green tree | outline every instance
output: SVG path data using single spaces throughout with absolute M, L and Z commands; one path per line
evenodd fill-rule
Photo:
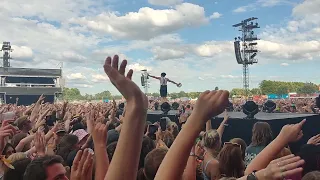
M 188 97 L 193 99 L 198 98 L 201 93 L 202 92 L 189 92 L 188 95 Z
M 318 86 L 316 84 L 310 83 L 304 83 L 304 85 L 303 85 L 297 89 L 297 92 L 301 94 L 310 94 L 314 93 L 318 91 Z
M 75 88 L 64 88 L 63 91 L 63 96 L 65 100 L 79 100 L 83 99 L 83 97 L 80 92 L 79 89 Z
M 94 99 L 98 100 L 107 99 L 112 99 L 112 94 L 108 91 L 105 91 L 95 94 Z
M 152 93 L 151 95 L 154 97 L 160 97 L 160 93 Z
M 178 93 L 178 97 L 188 97 L 188 93 L 184 92 L 185 91 L 181 91 Z
M 252 90 L 250 91 L 252 95 L 261 95 L 262 93 L 261 89 L 259 88 L 252 88 L 254 89 L 250 89 Z
M 241 88 L 235 88 L 230 91 L 230 95 L 231 97 L 234 96 L 241 96 L 245 95 L 245 90 Z
M 276 89 L 276 93 L 274 94 L 281 95 L 289 93 L 288 92 L 288 87 L 284 84 L 280 84 Z

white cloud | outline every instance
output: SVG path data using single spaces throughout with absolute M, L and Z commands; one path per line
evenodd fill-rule
M 282 63 L 279 65 L 284 66 L 289 66 L 289 64 L 287 63 Z
M 244 13 L 244 12 L 256 10 L 262 7 L 271 7 L 279 5 L 287 4 L 288 5 L 292 5 L 293 3 L 288 0 L 257 0 L 257 1 L 252 3 L 245 6 L 241 6 L 233 10 L 234 13 Z
M 204 78 L 200 77 L 197 78 L 202 81 L 204 80 Z
M 243 6 L 239 7 L 233 10 L 234 13 L 242 13 L 247 11 L 248 7 L 249 6 Z
M 129 64 L 127 68 L 128 69 L 132 69 L 134 71 L 138 71 L 136 72 L 146 69 L 149 71 L 152 71 L 152 68 L 150 67 L 145 66 L 138 63 L 133 63 L 135 64 Z
M 222 42 L 216 41 L 211 41 L 199 46 L 195 47 L 195 53 L 200 56 L 207 57 L 209 57 L 221 54 L 222 53 L 229 53 L 233 51 L 233 43 L 228 41 L 220 41 Z
M 223 15 L 218 12 L 214 12 L 210 17 L 210 19 L 217 19 L 221 17 Z
M 36 17 L 42 20 L 55 21 L 62 21 L 72 17 L 75 17 L 80 15 L 91 14 L 90 12 L 94 12 L 93 9 L 101 6 L 102 1 L 98 0 L 75 0 L 71 1 L 61 0 L 50 1 L 46 0 L 27 0 L 29 1 L 21 0 L 7 1 L 3 0 L 5 1 L 0 1 L 0 12 L 7 14 L 13 14 L 17 17 Z
M 239 76 L 229 75 L 222 75 L 220 76 L 221 78 L 234 79 L 239 78 Z
M 163 6 L 167 6 L 179 4 L 183 2 L 183 0 L 148 0 L 149 4 Z
M 73 73 L 68 75 L 67 74 L 67 79 L 70 80 L 83 80 L 87 78 L 81 73 Z
M 33 51 L 30 47 L 24 46 L 20 46 L 12 45 L 13 52 L 11 54 L 12 58 L 14 58 L 14 60 L 18 60 L 23 59 L 21 60 L 30 59 L 33 57 Z
M 152 51 L 154 55 L 154 58 L 158 60 L 163 60 L 174 59 L 183 58 L 185 56 L 185 52 L 184 51 L 176 50 L 172 49 L 162 48 L 158 46 L 154 48 L 153 47 Z
M 261 50 L 261 54 L 263 57 L 275 59 L 282 58 L 282 59 L 295 60 L 311 60 L 319 56 L 318 52 L 320 51 L 320 41 L 301 41 L 288 43 L 282 42 L 274 42 L 262 40 L 260 40 L 258 44 L 259 49 Z
M 92 88 L 95 86 L 88 84 L 73 84 L 73 87 L 82 88 Z
M 86 57 L 79 54 L 73 51 L 66 51 L 62 52 L 62 53 L 58 55 L 61 60 L 65 60 L 66 59 L 70 61 L 77 62 L 81 62 L 87 59 Z
M 98 82 L 109 81 L 109 79 L 107 75 L 105 74 L 93 74 L 92 76 L 92 80 L 91 78 L 92 82 Z
M 319 0 L 305 0 L 293 8 L 292 13 L 294 16 L 298 16 L 303 17 L 310 14 L 319 14 L 320 2 Z
M 174 9 L 169 9 L 157 10 L 147 7 L 140 8 L 138 12 L 130 12 L 122 16 L 112 12 L 98 14 L 100 15 L 93 17 L 72 18 L 69 23 L 81 24 L 79 25 L 85 26 L 94 31 L 103 33 L 107 33 L 116 38 L 125 39 L 138 39 L 147 40 L 159 35 L 170 33 L 185 27 L 199 26 L 208 23 L 208 19 L 205 15 L 204 8 L 198 5 L 193 4 L 189 3 L 181 3 L 183 4 L 176 5 Z

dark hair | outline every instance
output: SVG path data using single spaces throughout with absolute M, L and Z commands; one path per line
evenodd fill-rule
M 146 157 L 145 158 L 144 169 L 144 173 L 147 179 L 152 180 L 153 180 L 157 172 L 159 167 L 163 160 L 168 150 L 164 148 L 157 148 L 148 153 Z
M 110 143 L 107 147 L 107 152 L 110 163 L 112 159 L 116 149 L 117 143 L 117 141 Z
M 16 147 L 22 139 L 28 136 L 28 134 L 26 133 L 17 133 L 19 134 L 15 134 L 12 138 L 11 142 L 14 147 Z
M 244 172 L 245 168 L 244 162 L 242 157 L 242 153 L 240 147 L 232 144 L 231 144 L 223 146 L 218 156 L 219 162 L 219 167 L 221 175 L 225 177 L 234 177 L 239 178 L 243 176 L 244 176 Z
M 13 136 L 11 142 L 14 148 L 18 145 L 21 140 L 28 136 L 28 134 L 26 133 L 19 133 Z M 30 146 L 29 148 L 26 144 L 21 151 L 21 152 L 25 152 L 29 150 Z
M 153 150 L 156 147 L 154 142 L 150 137 L 146 136 L 144 136 L 142 142 L 141 152 L 140 155 L 139 168 L 142 168 L 144 166 L 145 158 L 149 152 Z
M 7 143 L 4 148 L 2 152 L 2 155 L 6 155 L 6 153 L 9 147 L 11 147 L 12 148 L 14 153 L 16 153 L 15 147 L 11 144 L 9 143 Z
M 230 140 L 231 143 L 235 143 L 240 145 L 241 147 L 243 161 L 245 158 L 245 153 L 247 146 L 247 145 L 243 139 L 239 138 L 234 138 Z
M 320 94 L 317 98 L 316 96 L 316 105 L 319 109 L 320 107 Z
M 8 169 L 8 170 L 4 175 L 4 180 L 23 180 L 23 177 L 27 167 L 31 161 L 32 160 L 28 158 L 24 158 L 16 161 L 12 163 L 12 167 L 13 165 L 14 169 Z
M 53 155 L 55 156 L 45 156 L 38 158 L 36 158 L 28 165 L 24 174 L 24 180 L 45 180 L 47 177 L 46 168 L 54 164 L 61 163 L 61 164 L 63 163 L 63 159 L 59 156 Z
M 273 136 L 271 128 L 269 124 L 265 122 L 256 122 L 253 127 L 252 132 L 252 140 L 251 145 L 254 146 L 266 146 L 273 140 Z
M 63 136 L 59 143 L 60 144 L 57 144 L 55 153 L 63 158 L 64 161 L 67 161 L 67 158 L 69 154 L 73 149 L 74 151 L 75 146 L 79 141 L 77 136 L 76 135 L 68 134 L 64 136 Z

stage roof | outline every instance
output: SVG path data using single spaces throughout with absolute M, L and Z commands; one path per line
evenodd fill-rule
M 62 75 L 62 70 L 60 69 L 42 69 L 24 68 L 13 68 L 9 67 L 9 68 L 0 67 L 0 76 L 27 76 L 46 77 L 61 77 Z

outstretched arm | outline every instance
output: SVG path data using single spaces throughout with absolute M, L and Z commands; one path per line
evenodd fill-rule
M 151 77 L 155 79 L 158 79 L 159 81 L 160 77 L 149 75 L 149 77 Z
M 223 91 L 206 91 L 201 94 L 198 99 L 194 110 L 188 120 L 175 140 L 173 144 L 169 150 L 160 166 L 156 175 L 155 180 L 180 179 L 186 166 L 190 153 L 195 141 L 202 129 L 202 128 L 208 119 L 221 113 L 225 108 L 227 106 L 229 93 L 227 91 Z
M 172 83 L 176 85 L 179 84 L 175 82 L 167 78 L 166 78 L 168 82 Z
M 107 59 L 104 66 L 105 73 L 108 75 L 110 80 L 124 97 L 127 101 L 126 112 L 123 122 L 119 139 L 117 145 L 116 150 L 107 172 L 105 179 L 110 180 L 132 180 L 136 179 L 139 161 L 140 154 L 142 145 L 142 141 L 147 112 L 148 104 L 148 100 L 145 95 L 133 81 L 131 81 L 133 71 L 130 69 L 126 77 L 125 74 L 124 76 L 127 63 L 126 59 L 122 62 L 119 69 L 118 66 L 119 57 L 115 55 L 112 61 L 110 56 Z

